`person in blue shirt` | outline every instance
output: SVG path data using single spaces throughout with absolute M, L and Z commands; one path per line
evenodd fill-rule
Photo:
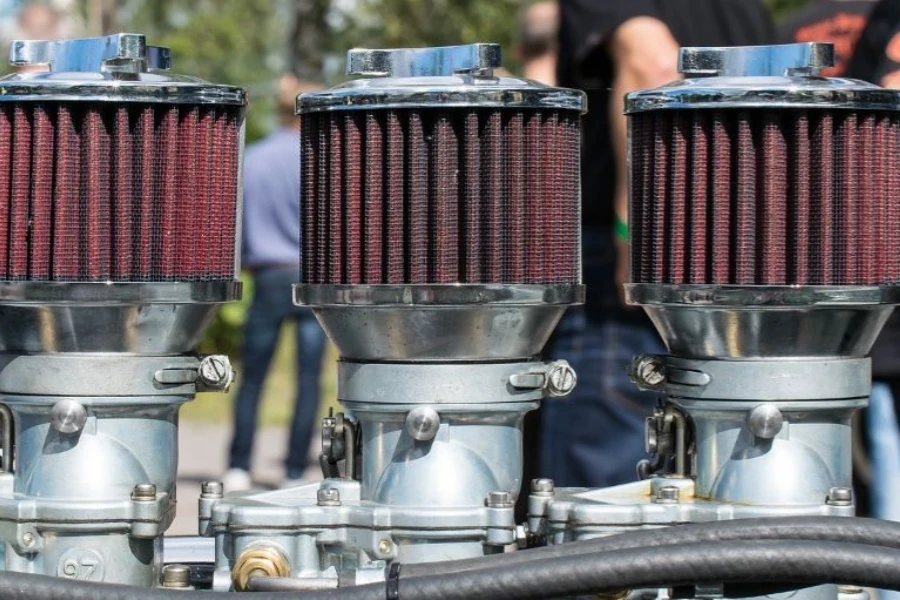
M 281 127 L 266 138 L 248 147 L 244 155 L 243 186 L 243 265 L 254 277 L 254 293 L 244 329 L 243 361 L 240 387 L 236 396 L 234 415 L 234 434 L 229 453 L 229 469 L 223 480 L 226 491 L 248 490 L 252 484 L 250 465 L 262 388 L 275 350 L 283 323 L 290 318 L 296 322 L 297 368 L 297 395 L 286 463 L 286 486 L 299 483 L 305 470 L 320 396 L 319 377 L 325 345 L 324 333 L 310 310 L 292 305 L 291 285 L 300 281 L 301 238 L 300 221 L 300 119 L 293 114 L 296 94 L 320 88 L 302 83 L 292 76 L 285 76 L 279 81 L 277 98 Z

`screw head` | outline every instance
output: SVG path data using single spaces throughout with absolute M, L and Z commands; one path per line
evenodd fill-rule
M 391 541 L 387 539 L 382 539 L 378 544 L 377 550 L 379 554 L 383 555 L 387 555 L 391 553 L 393 549 L 393 545 Z
M 206 481 L 201 483 L 201 498 L 222 498 L 224 494 L 224 487 L 222 482 L 216 481 Z
M 22 538 L 23 544 L 27 547 L 32 546 L 35 542 L 35 535 L 31 532 L 25 532 Z
M 753 435 L 761 439 L 772 439 L 777 436 L 783 427 L 784 422 L 784 418 L 780 410 L 774 404 L 762 404 L 755 407 L 748 415 L 748 427 Z
M 190 569 L 187 565 L 179 564 L 172 564 L 164 567 L 162 585 L 167 588 L 185 588 L 190 587 Z
M 677 504 L 680 499 L 680 491 L 678 487 L 674 486 L 663 486 L 657 490 L 655 502 L 662 504 Z
M 409 436 L 418 441 L 430 441 L 434 439 L 438 432 L 440 427 L 440 416 L 438 412 L 430 407 L 424 406 L 415 408 L 408 413 L 405 422 L 405 430 Z
M 540 478 L 536 479 L 533 479 L 531 483 L 531 493 L 553 493 L 555 489 L 555 483 L 552 479 L 546 478 Z
M 144 483 L 140 484 L 137 484 L 133 489 L 131 497 L 135 501 L 155 501 L 157 492 L 157 489 L 155 485 L 151 483 Z
M 852 489 L 848 487 L 832 487 L 829 491 L 826 501 L 827 504 L 835 506 L 850 506 L 853 502 L 853 496 Z
M 485 502 L 487 507 L 494 508 L 508 508 L 513 506 L 512 498 L 509 492 L 503 491 L 493 491 L 488 493 Z
M 224 355 L 209 355 L 202 359 L 198 368 L 198 376 L 201 382 L 210 389 L 217 390 L 226 391 L 232 382 L 234 374 L 229 358 Z
M 341 503 L 339 490 L 335 488 L 320 488 L 317 492 L 317 504 L 320 506 L 339 506 Z
M 639 383 L 649 386 L 656 386 L 664 382 L 666 378 L 666 370 L 665 365 L 658 357 L 649 357 L 645 356 L 637 359 L 635 367 L 633 372 Z
M 61 433 L 68 434 L 76 433 L 82 429 L 86 423 L 87 415 L 85 407 L 75 400 L 68 399 L 57 402 L 51 410 L 51 426 Z
M 569 395 L 574 389 L 577 383 L 577 375 L 575 371 L 568 362 L 562 360 L 554 362 L 548 371 L 547 376 L 546 389 L 551 397 L 563 397 Z

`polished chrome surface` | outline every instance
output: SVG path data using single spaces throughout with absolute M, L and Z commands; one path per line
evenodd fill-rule
M 371 77 L 351 81 L 327 90 L 303 94 L 297 98 L 296 113 L 381 108 L 450 107 L 538 108 L 585 111 L 585 94 L 580 91 L 546 86 L 533 81 L 507 76 L 495 77 L 492 71 L 502 65 L 499 45 L 493 44 L 473 44 L 468 46 L 383 50 L 356 49 L 348 53 L 348 74 Z
M 239 281 L 220 281 L 212 282 L 139 283 L 96 282 L 0 282 L 0 305 L 85 305 L 106 306 L 140 304 L 217 304 L 241 299 L 242 285 Z
M 583 301 L 584 288 L 580 285 L 536 285 L 356 286 L 298 285 L 294 287 L 296 303 L 310 305 L 342 357 L 356 360 L 447 361 L 511 359 L 529 358 L 539 354 L 567 307 Z
M 361 76 L 413 77 L 427 76 L 450 75 L 456 73 L 476 73 L 490 75 L 491 70 L 503 66 L 500 44 L 476 43 L 467 45 L 419 48 L 379 49 L 351 49 L 347 55 L 347 74 Z
M 885 110 L 892 111 L 900 110 L 900 92 L 881 88 L 867 82 L 843 78 L 826 78 L 818 76 L 819 70 L 833 63 L 833 48 L 830 44 L 811 43 L 773 46 L 722 48 L 684 48 L 680 58 L 680 67 L 687 77 L 658 88 L 630 93 L 626 99 L 626 113 L 654 110 L 740 107 L 753 108 L 808 108 Z
M 817 75 L 823 68 L 834 66 L 835 62 L 834 45 L 830 43 L 811 42 L 777 45 L 724 47 L 685 47 L 680 49 L 678 68 L 686 77 L 709 76 L 758 77 L 768 76 Z
M 39 101 L 144 102 L 178 104 L 220 104 L 245 106 L 247 102 L 246 92 L 238 87 L 213 84 L 196 78 L 162 72 L 170 66 L 171 58 L 167 48 L 147 46 L 143 35 L 126 33 L 97 38 L 55 41 L 13 41 L 10 52 L 10 62 L 17 66 L 48 64 L 50 71 L 15 73 L 0 79 L 0 102 Z
M 711 308 L 780 308 L 855 307 L 859 306 L 900 303 L 900 286 L 773 286 L 699 285 L 645 284 L 630 283 L 625 285 L 626 302 L 636 305 L 680 305 Z
M 108 72 L 139 73 L 152 69 L 167 70 L 171 65 L 171 56 L 169 48 L 153 46 L 147 46 L 144 34 L 119 33 L 102 37 L 65 40 L 14 40 L 11 45 L 9 63 L 14 66 L 48 65 L 52 72 L 101 71 Z

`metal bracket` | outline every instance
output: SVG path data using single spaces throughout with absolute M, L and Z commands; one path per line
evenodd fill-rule
M 737 77 L 772 76 L 818 76 L 822 69 L 835 65 L 834 44 L 814 42 L 807 43 L 761 46 L 727 47 L 687 47 L 680 50 L 678 69 L 688 77 L 716 76 Z
M 10 64 L 16 66 L 49 65 L 50 71 L 61 72 L 95 72 L 137 74 L 153 70 L 169 70 L 171 63 L 171 54 L 169 48 L 146 45 L 146 37 L 142 34 L 121 33 L 102 37 L 55 41 L 47 40 L 14 40 L 10 47 Z
M 347 74 L 362 76 L 409 77 L 426 76 L 443 76 L 464 73 L 491 78 L 494 69 L 502 66 L 501 48 L 499 44 L 487 43 L 477 43 L 466 45 L 424 48 L 380 49 L 353 49 L 348 52 L 347 61 Z

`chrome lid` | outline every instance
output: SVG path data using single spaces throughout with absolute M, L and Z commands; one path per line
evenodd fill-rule
M 241 88 L 213 84 L 193 77 L 166 73 L 172 63 L 169 48 L 147 46 L 144 34 L 121 33 L 103 37 L 56 41 L 38 40 L 14 40 L 10 47 L 10 64 L 16 67 L 47 66 L 50 70 L 16 73 L 0 79 L 0 101 L 95 101 L 246 105 L 246 93 Z
M 659 88 L 631 93 L 626 97 L 626 114 L 663 109 L 727 108 L 837 108 L 871 110 L 900 110 L 900 92 L 884 89 L 860 80 L 822 77 L 821 70 L 834 65 L 834 49 L 831 43 L 804 43 L 769 46 L 682 48 L 679 57 L 679 70 L 686 78 Z
M 304 94 L 297 98 L 297 114 L 326 111 L 384 108 L 441 107 L 486 107 L 556 109 L 585 111 L 584 94 L 580 91 L 546 86 L 530 80 L 507 76 L 495 76 L 494 70 L 502 66 L 501 52 L 499 44 L 473 44 L 460 46 L 394 49 L 353 49 L 348 52 L 347 74 L 363 77 L 324 91 Z

